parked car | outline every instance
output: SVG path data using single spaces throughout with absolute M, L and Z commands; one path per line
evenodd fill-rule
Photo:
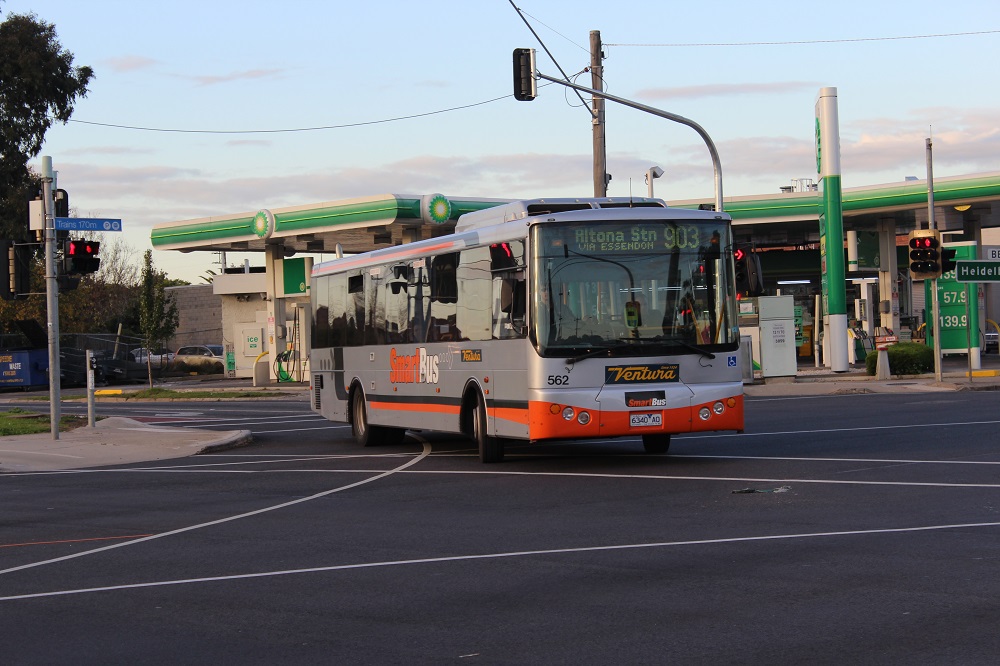
M 997 330 L 990 327 L 988 327 L 984 334 L 984 344 L 983 351 L 986 353 L 996 353 L 1000 352 L 1000 335 Z
M 147 365 L 147 359 L 150 366 L 155 369 L 164 368 L 168 366 L 174 358 L 174 354 L 171 352 L 162 351 L 150 353 L 148 349 L 144 348 L 137 348 L 130 352 L 130 360 L 143 365 Z
M 208 344 L 206 345 L 189 345 L 181 347 L 174 353 L 170 367 L 176 369 L 183 369 L 200 372 L 224 372 L 224 349 L 222 344 Z

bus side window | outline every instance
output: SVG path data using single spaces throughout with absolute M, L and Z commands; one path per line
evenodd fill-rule
M 510 271 L 494 274 L 494 287 L 496 295 L 496 311 L 494 315 L 494 339 L 524 338 L 525 332 L 524 322 L 526 305 L 526 287 L 523 274 Z
M 523 326 L 526 310 L 526 282 L 522 278 L 514 282 L 513 289 L 511 311 L 511 317 L 515 322 L 519 322 Z

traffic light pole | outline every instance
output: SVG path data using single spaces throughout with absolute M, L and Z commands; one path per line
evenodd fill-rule
M 932 281 L 932 306 L 934 354 L 935 382 L 942 383 L 942 374 L 939 307 L 938 296 L 938 280 L 936 276 Z M 932 138 L 926 138 L 926 158 L 928 201 L 928 230 L 935 230 L 933 174 L 932 157 Z
M 49 366 L 50 408 L 50 417 L 52 438 L 58 441 L 61 413 L 59 343 L 57 268 L 55 259 L 56 241 L 53 189 L 53 174 L 51 157 L 42 156 L 42 172 L 44 219 L 44 244 Z
M 552 77 L 535 71 L 538 78 L 596 96 L 685 125 L 695 130 L 703 140 L 708 148 L 713 165 L 715 188 L 715 211 L 723 212 L 722 170 L 719 155 L 714 142 L 705 130 L 697 123 L 685 117 L 652 107 L 624 98 L 619 97 L 565 80 Z

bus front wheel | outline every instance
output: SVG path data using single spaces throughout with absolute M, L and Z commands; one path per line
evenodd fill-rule
M 487 415 L 485 403 L 482 396 L 477 396 L 472 416 L 472 431 L 473 437 L 478 447 L 479 456 L 482 463 L 492 463 L 501 462 L 504 456 L 503 443 L 500 438 L 488 436 Z
M 671 434 L 649 434 L 642 436 L 643 445 L 646 452 L 652 454 L 664 454 L 669 450 Z
M 356 442 L 363 447 L 378 445 L 395 445 L 401 443 L 405 436 L 405 429 L 370 425 L 368 421 L 366 403 L 364 393 L 360 388 L 356 388 L 351 394 L 351 418 L 352 434 Z

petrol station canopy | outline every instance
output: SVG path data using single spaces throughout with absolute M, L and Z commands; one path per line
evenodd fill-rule
M 283 245 L 285 253 L 334 253 L 339 245 L 344 253 L 355 253 L 451 233 L 459 215 L 498 205 L 510 200 L 424 194 L 420 195 L 386 194 L 374 196 L 157 224 L 151 232 L 151 244 L 156 250 L 262 252 L 270 245 Z M 823 194 L 817 188 L 799 192 L 726 198 L 724 206 L 733 219 L 736 240 L 752 240 L 757 247 L 793 246 L 818 241 L 818 217 Z M 899 183 L 843 189 L 844 229 L 873 228 L 878 221 L 894 219 L 898 235 L 927 225 L 927 180 L 909 180 Z M 1000 172 L 934 179 L 935 220 L 937 229 L 962 231 L 973 221 L 979 228 L 1000 227 Z M 671 201 L 669 205 L 680 207 L 710 206 L 711 199 Z

